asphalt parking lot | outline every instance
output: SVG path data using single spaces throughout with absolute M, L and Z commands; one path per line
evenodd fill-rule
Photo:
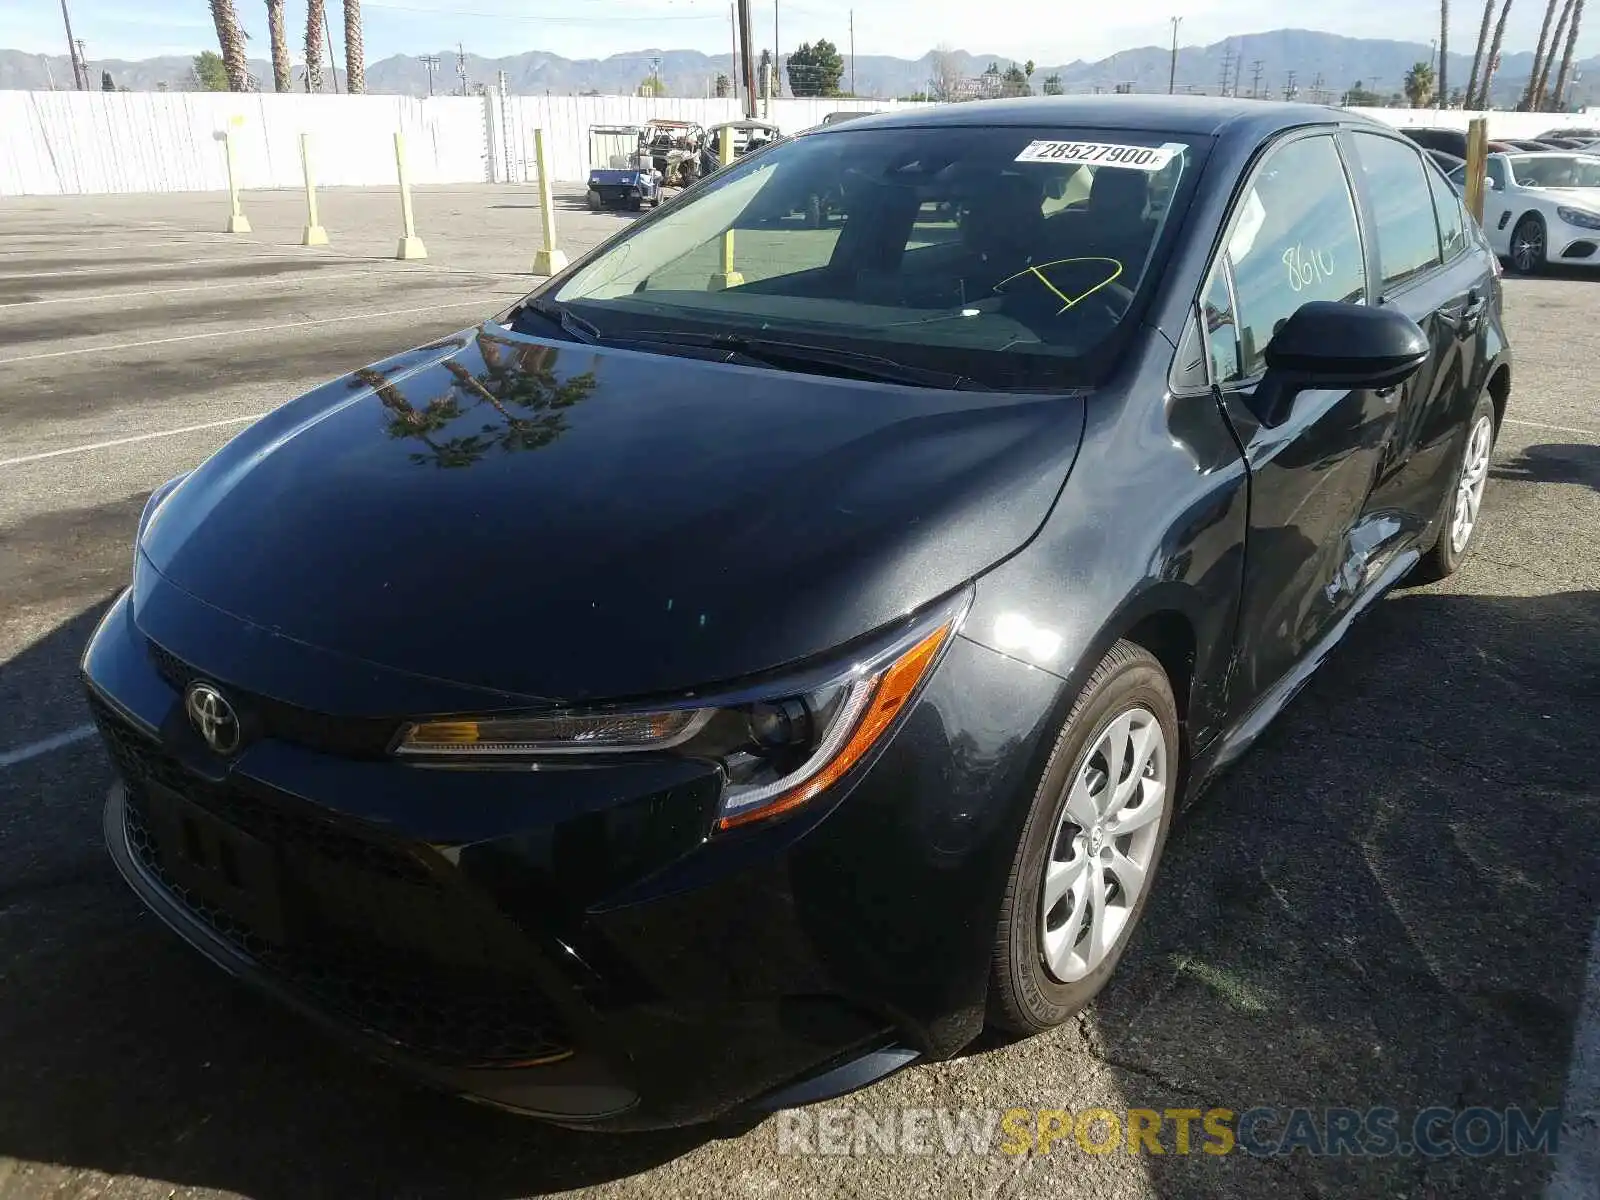
M 325 191 L 321 207 L 333 246 L 301 250 L 298 193 L 247 196 L 252 236 L 220 234 L 226 199 L 194 196 L 0 202 L 0 1196 L 8 1197 L 514 1197 L 572 1191 L 602 1197 L 1485 1197 L 1541 1195 L 1553 1170 L 1546 1156 L 1351 1159 L 1079 1152 L 821 1156 L 782 1153 L 775 1121 L 722 1140 L 698 1131 L 613 1137 L 558 1131 L 425 1092 L 350 1057 L 212 969 L 140 910 L 101 850 L 99 812 L 111 769 L 85 725 L 76 661 L 96 618 L 125 582 L 135 520 L 151 488 L 206 456 L 251 418 L 330 376 L 492 314 L 526 289 L 538 230 L 530 188 L 419 189 L 416 218 L 429 260 L 393 262 L 400 217 L 393 191 Z M 914 1068 L 832 1107 L 888 1116 L 898 1109 L 1354 1107 L 1556 1107 L 1568 1086 L 1600 898 L 1600 591 L 1600 407 L 1592 380 L 1600 277 L 1507 281 L 1518 368 L 1475 551 L 1447 585 L 1396 593 L 1363 623 L 1264 740 L 1175 831 L 1143 930 L 1108 991 L 1073 1025 L 1023 1044 L 981 1046 L 954 1062 Z M 563 191 L 559 221 L 569 254 L 597 241 L 627 217 L 583 212 L 577 192 Z

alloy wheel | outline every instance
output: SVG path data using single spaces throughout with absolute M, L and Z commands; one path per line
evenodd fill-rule
M 1130 917 L 1146 885 L 1159 844 L 1160 818 L 1169 799 L 1170 783 L 1166 740 L 1157 716 L 1144 707 L 1132 707 L 1113 718 L 1092 741 L 1071 776 L 1042 880 L 1040 910 L 1041 946 L 1047 971 L 1059 982 L 1070 983 L 1083 978 L 1107 960 L 1128 928 Z
M 1450 535 L 1451 552 L 1459 555 L 1465 548 L 1473 532 L 1486 485 L 1493 442 L 1492 420 L 1487 416 L 1481 416 L 1474 425 L 1468 437 L 1459 477 Z
M 1537 220 L 1525 220 L 1518 225 L 1514 233 L 1512 245 L 1512 261 L 1517 270 L 1523 273 L 1531 273 L 1543 263 L 1545 254 L 1545 238 L 1543 226 Z

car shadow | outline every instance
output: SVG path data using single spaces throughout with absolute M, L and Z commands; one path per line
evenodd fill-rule
M 1600 900 L 1600 806 L 1587 775 L 1593 713 L 1600 708 L 1600 592 L 1509 597 L 1402 592 L 1376 608 L 1251 754 L 1219 781 L 1176 829 L 1144 931 L 1080 1027 L 1132 1106 L 1391 1105 L 1402 1110 L 1432 1104 L 1559 1105 L 1588 941 Z M 0 1156 L 281 1200 L 323 1195 L 499 1198 L 548 1193 L 627 1177 L 689 1153 L 709 1138 L 704 1130 L 613 1136 L 564 1131 L 432 1093 L 358 1060 L 206 964 L 144 912 L 113 873 L 99 844 L 99 808 L 111 772 L 96 743 L 86 742 L 0 772 L 0 801 L 15 818 L 0 853 Z M 1534 1195 L 1547 1164 L 1541 1157 L 1370 1161 L 1299 1156 L 1279 1162 L 1285 1194 Z M 1231 1195 L 1228 1161 L 1172 1153 L 1140 1160 L 1156 1195 Z M 6 665 L 32 679 L 69 678 L 103 605 L 97 602 Z M 990 1037 L 972 1048 L 977 1084 L 1006 1043 Z M 1017 1097 L 987 1094 L 965 1102 L 1009 1107 Z
M 1491 469 L 1491 477 L 1498 479 L 1528 482 L 1581 484 L 1600 492 L 1600 445 L 1574 443 L 1570 444 L 1545 444 L 1529 446 L 1513 456 L 1502 457 Z
M 1084 1022 L 1093 1050 L 1113 1067 L 1129 1107 L 1279 1108 L 1263 1129 L 1281 1131 L 1288 1107 L 1395 1107 L 1406 1121 L 1425 1106 L 1541 1109 L 1560 1106 L 1600 896 L 1600 802 L 1588 774 L 1600 697 L 1600 592 L 1524 597 L 1398 592 L 1363 621 L 1257 747 L 1209 790 L 1174 835 L 1141 935 Z M 1551 1165 L 1546 1155 L 1318 1157 L 1301 1152 L 1270 1161 L 1289 1195 L 1536 1196 Z M 1217 1158 L 1198 1152 L 1141 1159 L 1157 1195 L 1227 1194 L 1229 1177 Z

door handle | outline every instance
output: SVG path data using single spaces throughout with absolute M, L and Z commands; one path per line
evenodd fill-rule
M 1476 326 L 1487 306 L 1487 298 L 1475 290 L 1468 293 L 1467 303 L 1460 315 L 1454 322 L 1455 326 L 1460 333 L 1470 333 Z

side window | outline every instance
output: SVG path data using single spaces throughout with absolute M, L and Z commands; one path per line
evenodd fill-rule
M 1376 222 L 1376 236 L 1383 287 L 1391 288 L 1431 269 L 1442 261 L 1438 226 L 1423 164 L 1415 150 L 1401 140 L 1362 132 L 1352 134 Z
M 1487 173 L 1496 189 L 1503 190 L 1507 187 L 1507 170 L 1505 161 L 1491 156 L 1487 161 Z
M 1237 376 L 1250 377 L 1265 369 L 1264 350 L 1279 326 L 1304 303 L 1319 300 L 1362 302 L 1366 295 L 1363 251 L 1353 199 L 1340 155 L 1331 135 L 1300 138 L 1272 152 L 1255 174 L 1238 211 L 1228 245 L 1234 276 L 1238 346 Z
M 1239 331 L 1224 264 L 1218 264 L 1201 299 L 1201 312 L 1205 328 L 1204 335 L 1211 366 L 1211 377 L 1216 384 L 1224 385 L 1242 378 Z
M 1444 261 L 1448 262 L 1464 251 L 1467 243 L 1464 225 L 1464 212 L 1459 198 L 1436 170 L 1427 170 L 1427 176 L 1437 220 Z

